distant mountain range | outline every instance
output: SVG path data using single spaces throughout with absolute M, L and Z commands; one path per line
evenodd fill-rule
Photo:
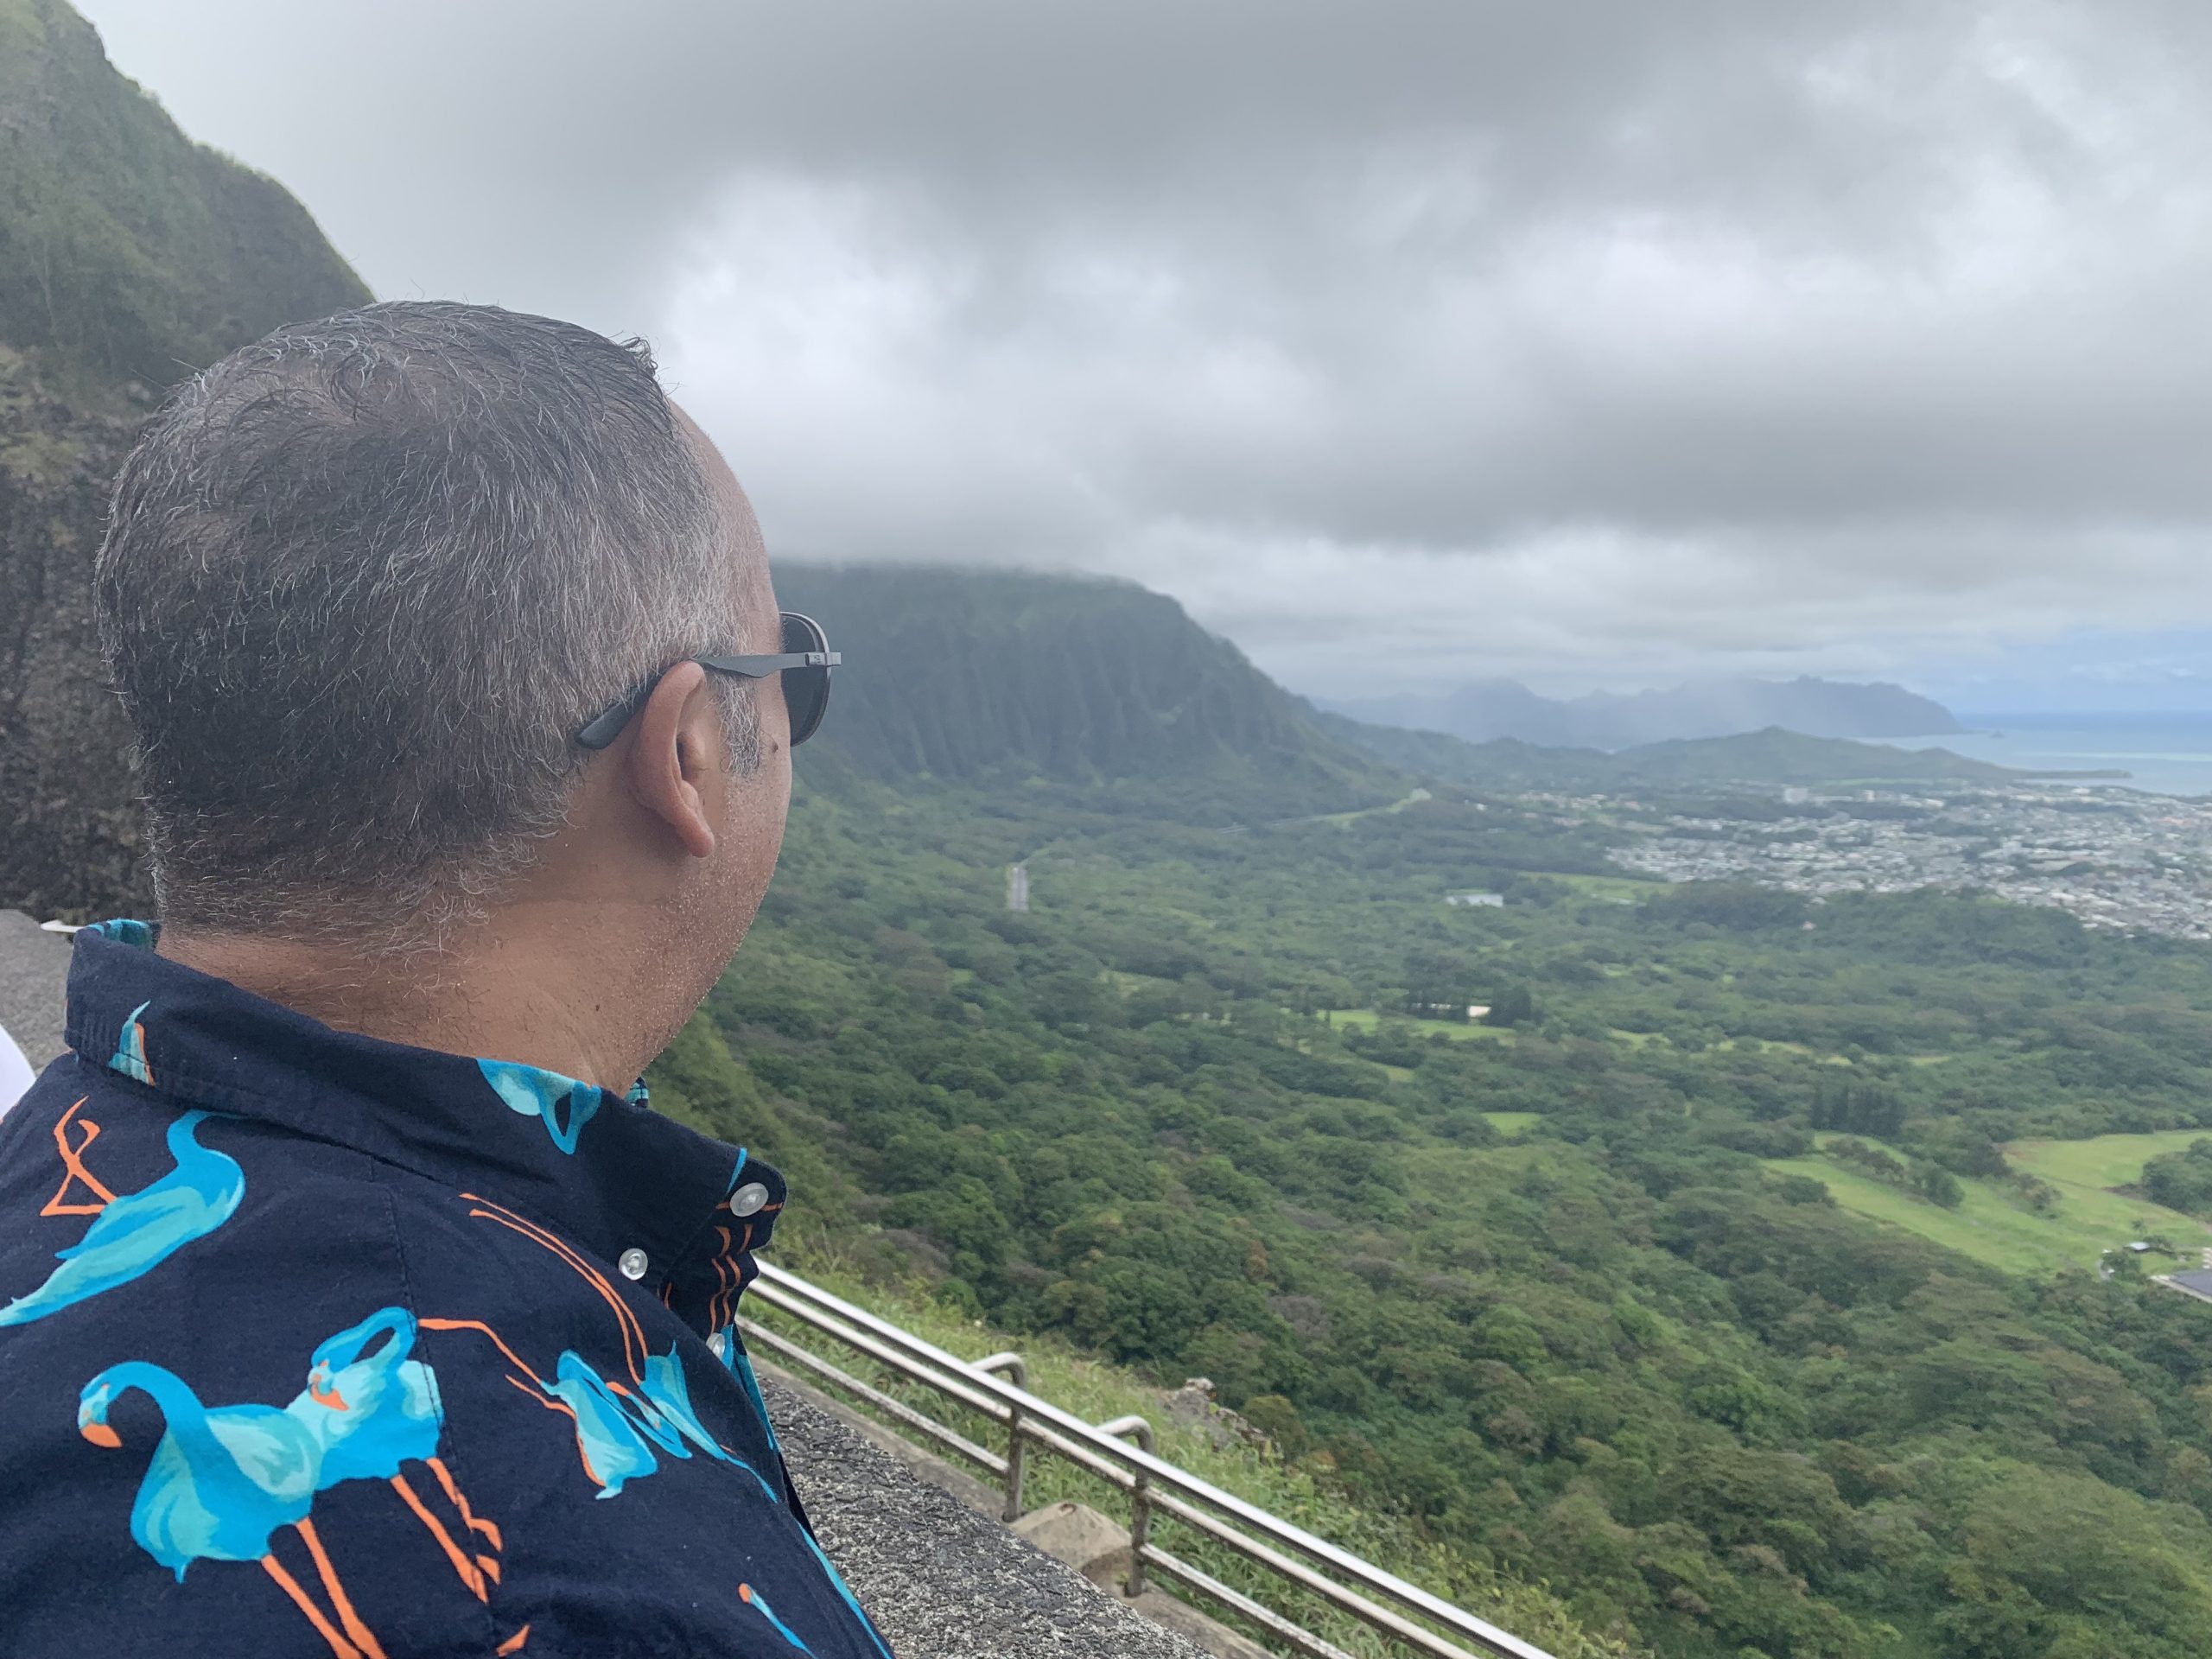
M 1473 683 L 1440 696 L 1406 696 L 1321 704 L 1333 712 L 1370 723 L 1440 733 L 1478 744 L 1505 738 L 1542 746 L 1612 751 L 1662 741 L 1726 736 L 1777 727 L 1812 737 L 1864 739 L 1942 734 L 1965 730 L 1944 706 L 1893 684 L 1845 683 L 1806 677 L 1785 682 L 1721 678 L 1631 694 L 1593 693 L 1568 701 L 1545 697 L 1507 679 Z
M 1419 780 L 1505 791 L 1528 788 L 1592 790 L 1713 785 L 1996 784 L 2027 775 L 1937 749 L 1917 751 L 1778 729 L 1640 744 L 1613 752 L 1503 738 L 1474 744 L 1443 733 L 1375 724 L 1318 709 L 1274 683 L 1230 643 L 1205 632 L 1173 600 L 1128 583 L 1070 576 L 919 567 L 780 567 L 775 575 L 780 601 L 817 616 L 846 657 L 823 734 L 802 759 L 801 776 L 832 789 L 841 776 L 988 784 L 1027 779 L 1109 786 L 1106 796 L 1217 822 L 1315 811 L 1395 797 Z M 1767 689 L 1815 702 L 1818 690 L 1922 702 L 1894 689 L 1803 683 Z
M 1318 710 L 1315 722 L 1325 731 L 1421 777 L 1487 790 L 1550 789 L 1600 792 L 1657 787 L 1723 785 L 1772 786 L 1920 785 L 1936 784 L 1997 785 L 2039 776 L 2121 777 L 2126 774 L 2037 774 L 1971 760 L 1942 748 L 1914 750 L 1851 740 L 1814 737 L 1776 728 L 1715 738 L 1671 740 L 1614 752 L 1540 746 L 1506 737 L 1476 745 L 1442 734 L 1366 724 Z

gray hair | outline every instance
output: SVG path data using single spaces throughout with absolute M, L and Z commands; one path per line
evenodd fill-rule
M 123 468 L 96 574 L 103 649 L 136 734 L 156 892 L 165 919 L 214 929 L 352 938 L 374 949 L 432 944 L 533 861 L 542 839 L 559 828 L 586 752 L 571 740 L 582 723 L 677 659 L 734 647 L 744 596 L 733 535 L 640 341 L 618 344 L 576 326 L 482 306 L 399 302 L 282 328 L 180 385 L 154 417 Z M 747 685 L 715 677 L 737 767 L 758 763 L 758 717 Z

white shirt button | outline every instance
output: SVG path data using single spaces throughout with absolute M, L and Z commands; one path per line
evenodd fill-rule
M 618 1259 L 618 1268 L 624 1277 L 633 1281 L 643 1279 L 647 1270 L 649 1263 L 647 1255 L 643 1249 L 633 1247 L 623 1251 Z
M 739 1217 L 749 1217 L 760 1211 L 767 1204 L 768 1193 L 765 1185 L 756 1181 L 740 1186 L 732 1196 L 730 1205 L 731 1211 Z

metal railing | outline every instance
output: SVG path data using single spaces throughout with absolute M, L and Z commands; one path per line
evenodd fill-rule
M 1510 1659 L 1551 1659 L 1541 1649 L 1155 1455 L 1150 1424 L 1135 1415 L 1095 1426 L 1027 1391 L 1026 1368 L 1020 1356 L 1004 1352 L 969 1363 L 779 1267 L 763 1262 L 749 1296 L 1007 1430 L 1008 1451 L 1002 1456 L 752 1318 L 739 1319 L 748 1344 L 867 1404 L 898 1425 L 997 1478 L 1004 1492 L 1003 1519 L 1020 1518 L 1027 1457 L 1033 1448 L 1065 1459 L 1128 1495 L 1131 1548 L 1126 1594 L 1141 1594 L 1150 1572 L 1228 1608 L 1285 1645 L 1315 1659 L 1351 1659 L 1340 1647 L 1150 1541 L 1153 1516 L 1169 1516 L 1242 1559 L 1312 1594 L 1375 1630 L 1433 1659 L 1477 1659 L 1471 1649 Z

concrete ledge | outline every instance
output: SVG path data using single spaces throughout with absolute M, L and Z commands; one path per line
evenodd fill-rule
M 33 918 L 17 911 L 0 909 L 0 1027 L 6 1029 L 36 1071 L 64 1052 L 64 1009 L 66 984 L 72 944 L 67 936 L 44 931 Z
M 1086 1580 L 1148 1621 L 1187 1637 L 1217 1659 L 1274 1659 L 1268 1650 L 1215 1620 L 1191 1603 L 1149 1584 L 1135 1599 L 1127 1598 L 1123 1588 L 1131 1563 L 1131 1535 L 1122 1525 L 1087 1505 L 1065 1500 L 1028 1512 L 1014 1523 L 1013 1530 L 1051 1556 L 1080 1572 Z
M 785 1394 L 838 1423 L 894 1460 L 912 1475 L 953 1497 L 978 1515 L 996 1522 L 1004 1512 L 1001 1491 L 970 1472 L 967 1466 L 955 1464 L 859 1411 L 850 1404 L 793 1374 L 782 1364 L 764 1359 L 756 1352 L 750 1355 L 757 1375 L 764 1380 L 772 1379 Z

